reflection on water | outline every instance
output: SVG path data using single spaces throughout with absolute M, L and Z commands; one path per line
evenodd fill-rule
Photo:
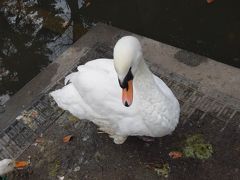
M 73 17 L 78 14 L 76 11 L 84 7 L 84 2 L 80 1 L 64 0 L 30 0 L 26 1 L 18 0 L 5 0 L 0 2 L 0 79 L 0 95 L 5 94 L 13 94 L 17 91 L 37 74 L 47 65 L 82 35 L 86 32 L 87 28 L 92 25 L 85 22 L 83 17 L 79 18 Z M 76 25 L 78 31 L 74 30 Z
M 151 38 L 207 56 L 228 64 L 240 67 L 240 10 L 239 12 L 240 1 L 236 0 L 217 0 L 211 4 L 206 3 L 206 0 L 197 0 L 193 1 L 189 0 L 176 1 L 172 0 L 132 0 L 130 1 L 122 0 L 20 0 L 0 0 L 0 94 L 12 94 L 19 90 L 24 84 L 30 80 L 70 45 L 80 37 L 96 22 L 101 21 Z

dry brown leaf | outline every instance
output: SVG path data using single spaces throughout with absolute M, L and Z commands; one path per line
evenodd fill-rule
M 86 5 L 86 7 L 90 6 L 91 4 L 89 1 Z
M 63 142 L 66 143 L 72 140 L 73 136 L 72 135 L 68 135 L 63 138 Z
M 214 2 L 216 0 L 207 0 L 208 5 L 209 4 Z
M 183 155 L 181 152 L 177 151 L 173 151 L 169 153 L 169 156 L 173 159 L 177 159 L 182 157 Z
M 44 143 L 44 139 L 42 138 L 37 138 L 35 142 L 39 144 Z
M 15 163 L 15 167 L 18 168 L 23 168 L 28 166 L 29 164 L 29 162 L 27 161 L 16 161 Z
M 38 117 L 38 112 L 34 110 L 33 110 L 30 115 L 33 119 L 34 118 Z

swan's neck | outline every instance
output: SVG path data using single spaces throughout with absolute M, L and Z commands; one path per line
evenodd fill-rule
M 134 78 L 134 84 L 135 94 L 142 100 L 147 98 L 147 101 L 152 103 L 157 102 L 165 102 L 168 98 L 168 97 L 159 87 L 156 83 L 154 76 L 150 70 L 149 69 L 144 60 L 142 60 L 139 65 L 138 70 L 135 75 Z
M 146 64 L 144 59 L 142 59 L 139 64 L 138 67 L 138 69 L 136 73 L 134 78 L 135 80 L 135 82 L 134 82 L 137 89 L 143 91 L 143 93 L 146 90 L 150 91 L 149 90 L 153 91 L 157 89 L 157 86 L 152 73 L 149 69 L 147 65 Z

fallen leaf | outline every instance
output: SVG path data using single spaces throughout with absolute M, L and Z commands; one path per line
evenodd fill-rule
M 27 172 L 29 173 L 27 174 L 31 174 L 29 175 L 33 174 L 33 169 L 31 168 L 29 168 Z
M 44 143 L 44 139 L 42 138 L 37 138 L 35 142 L 35 143 L 39 144 Z
M 65 28 L 66 28 L 67 24 L 68 26 L 69 21 L 66 21 L 62 23 L 62 27 Z
M 176 151 L 173 151 L 169 153 L 169 156 L 173 159 L 177 159 L 182 157 L 184 155 L 180 152 Z
M 209 4 L 214 2 L 216 0 L 207 0 L 208 5 Z
M 38 117 L 38 112 L 34 110 L 30 113 L 30 115 L 33 119 L 34 118 Z
M 73 136 L 72 135 L 68 135 L 63 138 L 63 142 L 66 143 L 72 140 Z
M 87 7 L 91 5 L 91 2 L 87 2 L 86 4 L 86 8 Z
M 18 168 L 23 168 L 28 166 L 29 164 L 29 162 L 27 161 L 16 161 L 15 163 L 15 167 Z

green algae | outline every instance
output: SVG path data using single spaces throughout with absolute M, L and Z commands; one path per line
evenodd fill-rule
M 154 171 L 156 172 L 158 176 L 162 176 L 166 178 L 168 177 L 170 172 L 170 168 L 168 163 L 163 164 L 161 167 L 154 167 Z
M 54 162 L 54 163 L 49 165 L 49 176 L 54 177 L 58 176 L 57 175 L 58 170 L 59 172 L 60 166 L 60 162 L 61 161 L 57 160 L 55 161 Z
M 69 115 L 67 116 L 69 117 L 67 117 L 70 122 L 75 123 L 78 121 L 79 121 L 79 119 L 73 115 L 71 114 Z
M 185 141 L 183 151 L 185 157 L 193 158 L 203 160 L 209 159 L 212 156 L 213 152 L 213 148 L 211 144 L 206 142 L 202 135 L 200 134 L 196 134 L 194 135 L 188 136 L 186 140 Z
M 151 169 L 152 169 L 156 172 L 158 176 L 162 176 L 163 177 L 168 178 L 170 171 L 170 167 L 168 163 L 163 163 L 165 164 L 150 164 L 146 166 Z

